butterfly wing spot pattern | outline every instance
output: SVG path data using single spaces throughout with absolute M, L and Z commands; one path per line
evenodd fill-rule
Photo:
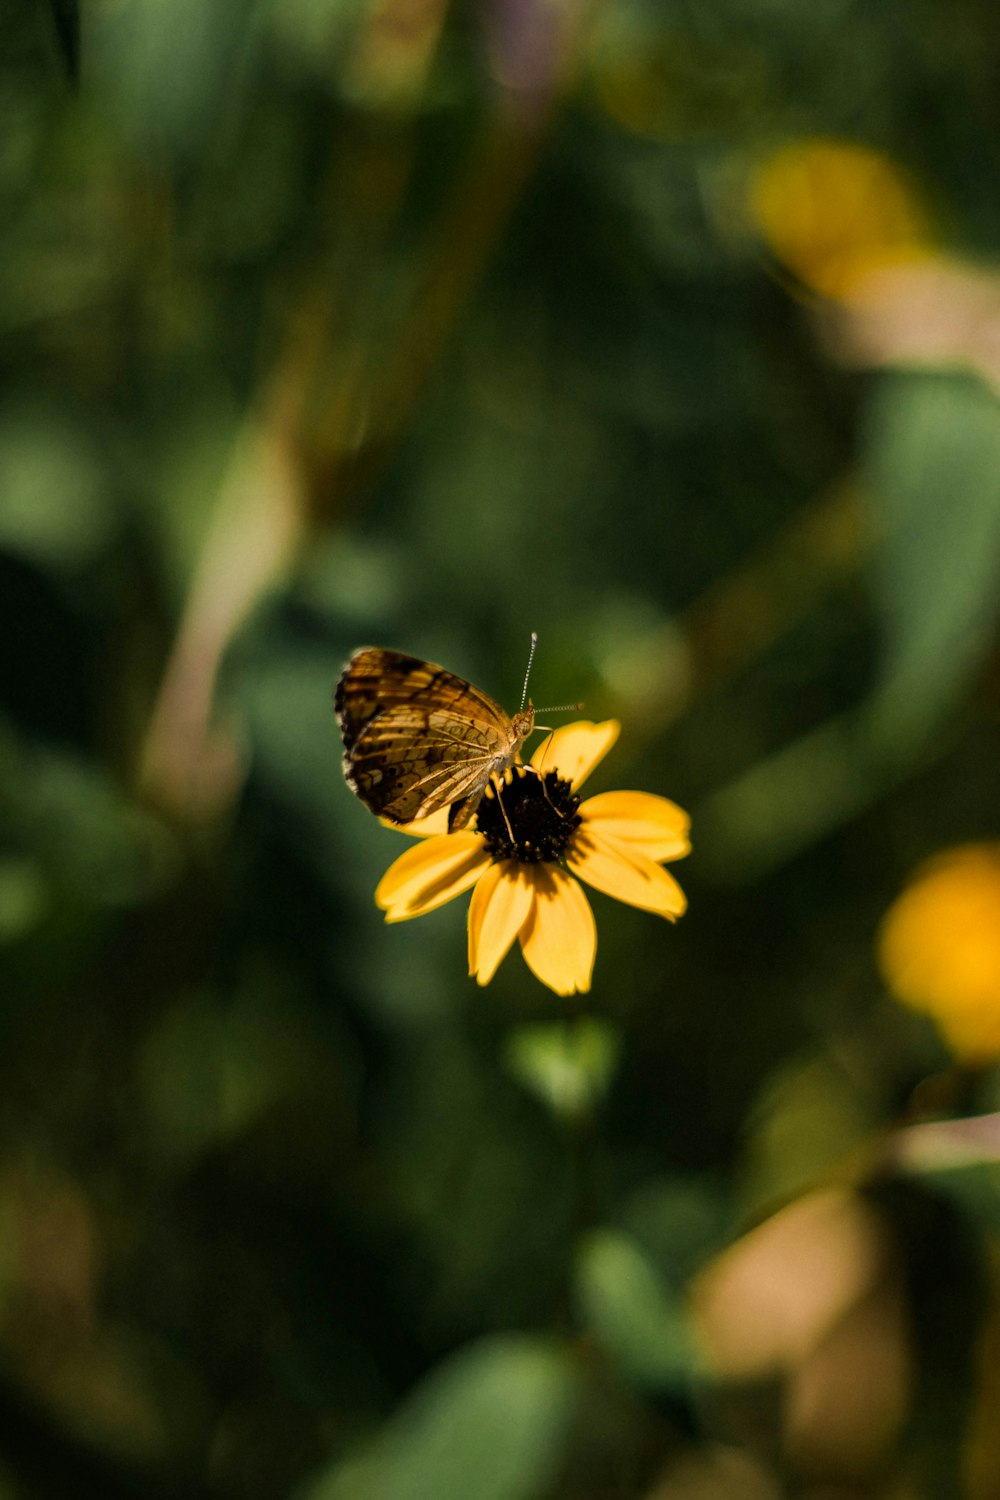
M 510 718 L 496 702 L 464 679 L 422 659 L 380 648 L 362 648 L 351 657 L 337 684 L 334 705 L 344 744 L 344 774 L 349 786 L 374 814 L 401 824 L 429 816 L 444 806 L 450 806 L 449 831 L 465 827 L 472 819 L 491 776 L 512 765 L 535 720 L 532 707 Z

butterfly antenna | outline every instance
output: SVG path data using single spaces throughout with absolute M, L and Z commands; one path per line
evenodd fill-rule
M 579 711 L 583 709 L 585 705 L 581 701 L 564 705 L 549 706 L 537 709 L 535 714 L 553 713 L 567 711 Z M 541 726 L 535 726 L 540 728 Z
M 552 706 L 538 710 L 541 714 L 566 711 L 581 711 L 585 705 L 581 702 L 571 704 Z M 545 744 L 541 762 L 536 768 L 539 774 L 542 775 L 542 770 L 551 740 Z M 534 728 L 550 734 L 554 731 L 549 727 L 536 722 Z M 550 800 L 547 791 L 545 800 Z M 560 812 L 559 817 L 565 816 Z M 558 812 L 557 808 L 552 809 Z
M 519 712 L 523 711 L 527 695 L 528 683 L 532 664 L 538 640 L 537 632 L 532 631 L 530 643 L 529 656 L 524 679 L 521 702 Z

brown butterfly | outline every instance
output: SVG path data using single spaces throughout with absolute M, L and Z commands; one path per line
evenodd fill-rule
M 424 660 L 382 648 L 362 648 L 351 657 L 337 684 L 334 704 L 344 743 L 344 773 L 349 786 L 373 813 L 400 824 L 424 818 L 450 804 L 449 832 L 465 827 L 472 820 L 490 778 L 515 764 L 522 744 L 533 729 L 535 712 L 530 702 L 511 718 L 494 700 L 466 680 Z

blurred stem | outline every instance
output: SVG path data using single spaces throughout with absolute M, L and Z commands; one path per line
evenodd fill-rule
M 840 1158 L 813 1188 L 834 1185 L 860 1191 L 890 1177 L 919 1177 L 942 1167 L 997 1161 L 1000 1154 L 1000 1111 L 984 1114 L 966 1113 L 975 1107 L 976 1089 L 983 1070 L 958 1063 L 919 1081 L 896 1116 Z
M 237 737 L 212 723 L 217 674 L 229 642 L 262 593 L 288 567 L 299 539 L 301 518 L 298 477 L 277 413 L 257 424 L 249 422 L 234 453 L 193 578 L 181 622 L 152 713 L 140 771 L 141 785 L 161 807 L 187 821 L 214 815 L 232 799 L 242 779 L 243 759 Z
M 575 1294 L 578 1249 L 583 1238 L 601 1220 L 601 1198 L 599 1182 L 599 1124 L 597 1107 L 592 1105 L 561 1116 L 566 1147 L 568 1212 L 564 1266 L 554 1314 L 556 1325 L 570 1337 L 576 1337 L 581 1332 Z
M 575 1111 L 567 1122 L 570 1183 L 570 1215 L 571 1237 L 574 1244 L 582 1234 L 598 1221 L 599 1211 L 598 1153 L 599 1131 L 597 1112 L 593 1106 Z

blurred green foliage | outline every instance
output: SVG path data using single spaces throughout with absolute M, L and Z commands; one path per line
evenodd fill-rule
M 871 948 L 877 922 L 914 863 L 943 845 L 1000 834 L 996 637 L 1000 532 L 997 30 L 986 1 L 728 0 L 704 12 L 675 0 L 210 0 L 0 0 L 0 1495 L 16 1500 L 72 1495 L 313 1500 L 901 1500 L 988 1500 L 1000 1488 L 1000 1444 L 980 1414 L 995 1395 L 996 1305 L 989 1272 L 999 1170 L 992 1161 L 892 1168 L 878 1142 L 900 1119 L 993 1107 L 996 1080 L 950 1072 L 939 1041 L 882 995 Z M 465 901 L 386 929 L 371 891 L 402 845 L 344 787 L 330 692 L 352 649 L 379 643 L 437 660 L 515 706 L 531 628 L 541 634 L 532 697 L 622 719 L 622 738 L 592 787 L 645 787 L 692 811 L 694 855 L 678 869 L 691 909 L 676 927 L 594 896 L 600 941 L 592 994 L 558 1001 L 511 955 L 485 992 L 465 979 Z M 911 175 L 937 220 L 941 265 L 959 267 L 938 298 L 826 309 L 778 263 L 747 205 L 754 166 L 788 137 L 860 139 Z M 882 1259 L 856 1245 L 857 1343 L 836 1346 L 819 1311 L 779 1368 L 710 1368 L 688 1300 L 726 1245 L 787 1200 L 829 1180 L 852 1182 L 881 1216 Z M 848 1421 L 845 1390 L 880 1350 L 902 1367 L 900 1409 Z M 810 1429 L 788 1393 L 819 1354 L 840 1372 Z M 806 1238 L 775 1283 L 821 1288 Z

